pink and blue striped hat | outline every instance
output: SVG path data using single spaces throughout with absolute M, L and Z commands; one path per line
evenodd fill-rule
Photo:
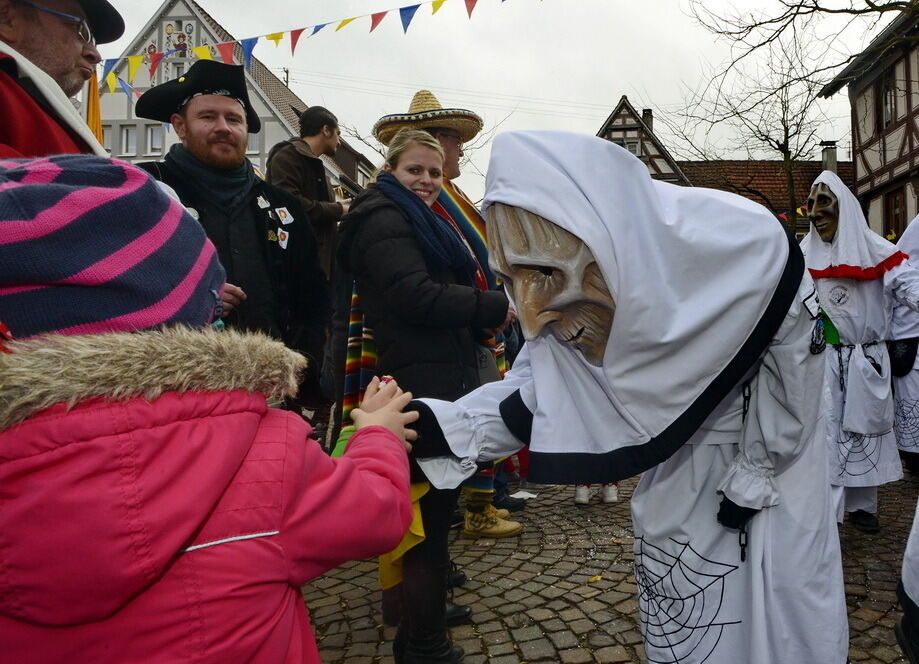
M 205 327 L 218 311 L 225 275 L 214 248 L 199 224 L 144 172 L 124 162 L 87 155 L 64 155 L 34 160 L 0 160 L 0 319 L 17 339 L 45 333 L 90 334 L 138 330 L 172 324 Z

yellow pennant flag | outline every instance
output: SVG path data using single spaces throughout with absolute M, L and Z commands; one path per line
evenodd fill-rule
M 133 84 L 134 79 L 138 70 L 142 63 L 144 56 L 140 55 L 135 56 L 131 56 L 127 58 L 128 64 L 128 82 Z
M 85 95 L 87 112 L 86 117 L 87 124 L 94 135 L 100 143 L 104 140 L 101 119 L 101 110 L 98 79 L 94 70 L 92 75 L 88 82 L 88 86 Z
M 349 18 L 341 21 L 338 25 L 335 30 L 336 32 L 340 30 L 350 23 L 360 17 L 355 17 L 353 18 Z
M 274 42 L 277 47 L 283 38 L 284 32 L 279 32 L 277 33 L 273 33 L 265 36 L 265 39 L 269 40 Z
M 442 6 L 446 1 L 447 0 L 433 0 L 432 5 L 432 14 L 436 14 Z
M 109 72 L 105 79 L 110 93 L 113 94 L 117 85 L 117 80 L 116 76 L 114 72 Z
M 204 60 L 208 60 L 212 59 L 212 58 L 209 46 L 199 46 L 191 49 L 195 56 L 199 59 Z

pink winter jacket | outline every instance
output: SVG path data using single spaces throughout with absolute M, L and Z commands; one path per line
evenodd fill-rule
M 197 662 L 312 663 L 320 661 L 299 586 L 345 561 L 370 557 L 394 549 L 411 521 L 408 462 L 401 442 L 383 427 L 367 427 L 353 436 L 346 457 L 331 460 L 309 436 L 309 427 L 296 415 L 267 407 L 265 395 L 280 396 L 293 386 L 302 358 L 263 336 L 174 331 L 50 338 L 11 343 L 14 355 L 0 355 L 0 662 Z

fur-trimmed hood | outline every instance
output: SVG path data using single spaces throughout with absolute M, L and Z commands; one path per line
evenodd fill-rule
M 55 404 L 63 402 L 71 406 L 86 399 L 97 397 L 116 400 L 139 396 L 151 401 L 166 392 L 246 390 L 263 394 L 267 397 L 283 397 L 296 394 L 298 375 L 306 366 L 306 358 L 262 334 L 246 334 L 229 331 L 195 331 L 181 326 L 162 330 L 99 335 L 74 336 L 52 335 L 9 343 L 11 354 L 0 354 L 0 432 Z
M 285 422 L 269 410 L 265 399 L 293 393 L 305 358 L 262 335 L 176 329 L 86 336 L 48 336 L 8 344 L 12 354 L 0 354 L 0 559 L 0 616 L 38 625 L 61 626 L 99 622 L 125 607 L 162 576 L 201 531 L 242 467 L 267 420 Z M 257 487 L 233 494 L 230 500 L 262 500 Z M 258 462 L 270 469 L 284 463 L 260 448 Z M 252 482 L 251 487 L 274 486 L 269 482 Z M 276 480 L 278 475 L 266 472 L 265 479 Z

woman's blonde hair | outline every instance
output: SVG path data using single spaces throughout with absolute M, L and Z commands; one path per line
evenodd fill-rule
M 441 159 L 445 161 L 445 153 L 439 141 L 427 131 L 408 128 L 403 128 L 394 136 L 388 147 L 385 159 L 385 163 L 391 168 L 395 169 L 402 154 L 414 144 L 422 145 L 431 149 L 440 155 Z

